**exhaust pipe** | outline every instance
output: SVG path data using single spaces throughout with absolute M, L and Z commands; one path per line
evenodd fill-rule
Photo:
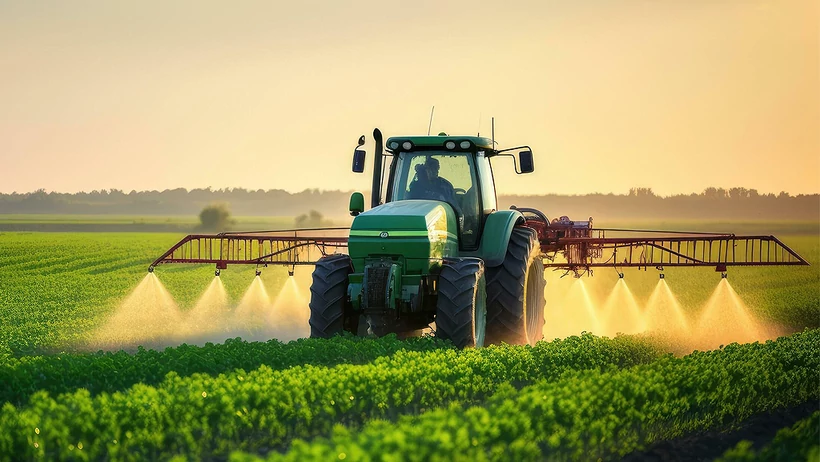
M 373 134 L 375 143 L 374 160 L 374 167 L 373 174 L 371 208 L 379 206 L 381 201 L 380 195 L 381 189 L 381 180 L 383 156 L 383 140 L 381 131 L 377 128 L 375 128 Z

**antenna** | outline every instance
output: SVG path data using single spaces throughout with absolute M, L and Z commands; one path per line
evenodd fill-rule
M 492 117 L 491 120 L 492 139 L 492 143 L 493 149 L 495 149 L 494 130 L 494 117 Z
M 435 106 L 433 105 L 431 109 L 430 120 L 429 122 L 427 135 L 430 136 L 431 127 L 432 125 L 433 117 Z
M 478 122 L 478 126 L 477 137 L 480 137 L 481 124 L 482 118 L 482 114 L 480 113 Z

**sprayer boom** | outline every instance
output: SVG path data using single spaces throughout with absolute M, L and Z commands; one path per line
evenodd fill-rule
M 346 249 L 348 238 L 348 228 L 325 228 L 321 229 L 308 229 L 230 233 L 222 233 L 213 235 L 201 234 L 188 235 L 152 263 L 148 271 L 152 271 L 155 266 L 166 263 L 215 264 L 217 269 L 225 269 L 228 264 L 261 265 L 279 265 L 290 266 L 314 264 L 319 258 Z
M 759 266 L 808 265 L 808 262 L 774 236 L 737 236 L 733 234 L 698 233 L 653 230 L 591 229 L 591 222 L 554 222 L 547 226 L 538 221 L 528 220 L 526 224 L 538 232 L 545 267 L 580 272 L 602 267 L 624 268 L 701 267 L 715 267 L 716 271 L 725 271 L 728 266 Z M 168 263 L 215 264 L 217 269 L 224 269 L 229 265 L 280 265 L 284 266 L 311 265 L 324 256 L 347 251 L 349 228 L 295 229 L 294 230 L 188 235 L 150 264 L 149 272 L 158 265 Z
M 645 268 L 652 267 L 660 269 L 664 267 L 714 267 L 716 271 L 725 272 L 728 266 L 759 266 L 808 265 L 808 262 L 774 236 L 738 236 L 731 234 L 687 233 L 652 230 L 591 229 L 583 236 L 576 235 L 542 240 L 542 250 L 546 256 L 544 267 L 581 271 L 599 267 L 625 268 L 630 267 Z M 628 236 L 611 236 L 625 233 L 632 234 Z

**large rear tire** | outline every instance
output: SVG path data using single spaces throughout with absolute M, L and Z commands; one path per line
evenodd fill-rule
M 479 259 L 465 258 L 466 259 L 448 260 L 443 264 L 437 281 L 438 293 L 436 316 L 436 337 L 449 340 L 458 348 L 473 347 L 480 347 L 484 345 L 486 322 L 486 285 L 483 261 Z
M 540 247 L 536 231 L 525 227 L 518 227 L 513 229 L 504 260 L 501 265 L 487 268 L 487 331 L 486 338 L 488 343 L 528 344 L 533 345 L 543 337 L 545 298 L 545 285 L 543 264 L 539 258 Z
M 350 256 L 337 254 L 324 257 L 317 261 L 312 277 L 313 281 L 310 289 L 311 297 L 309 304 L 310 310 L 310 316 L 309 321 L 311 338 L 328 338 L 342 333 L 345 329 L 347 323 L 347 297 L 348 277 L 352 270 Z

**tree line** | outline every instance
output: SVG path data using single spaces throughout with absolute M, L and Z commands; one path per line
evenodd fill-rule
M 132 191 L 127 193 L 116 189 L 74 193 L 59 193 L 42 190 L 26 193 L 0 194 L 0 214 L 84 214 L 137 215 L 198 215 L 208 204 L 219 203 L 227 204 L 233 216 L 300 216 L 311 209 L 327 217 L 345 216 L 351 191 L 328 191 L 309 189 L 296 193 L 276 189 L 266 190 L 250 190 L 242 188 L 212 189 L 191 189 L 178 188 L 161 191 Z M 698 219 L 801 220 L 820 221 L 820 194 L 802 194 L 793 196 L 786 192 L 764 194 L 752 189 L 738 187 L 726 189 L 711 187 L 698 193 L 661 196 L 654 193 L 651 188 L 632 188 L 627 194 L 599 193 L 579 195 L 499 195 L 499 208 L 507 208 L 511 205 L 537 208 L 545 212 L 550 218 L 565 215 L 575 219 L 585 219 L 591 216 L 597 219 Z

